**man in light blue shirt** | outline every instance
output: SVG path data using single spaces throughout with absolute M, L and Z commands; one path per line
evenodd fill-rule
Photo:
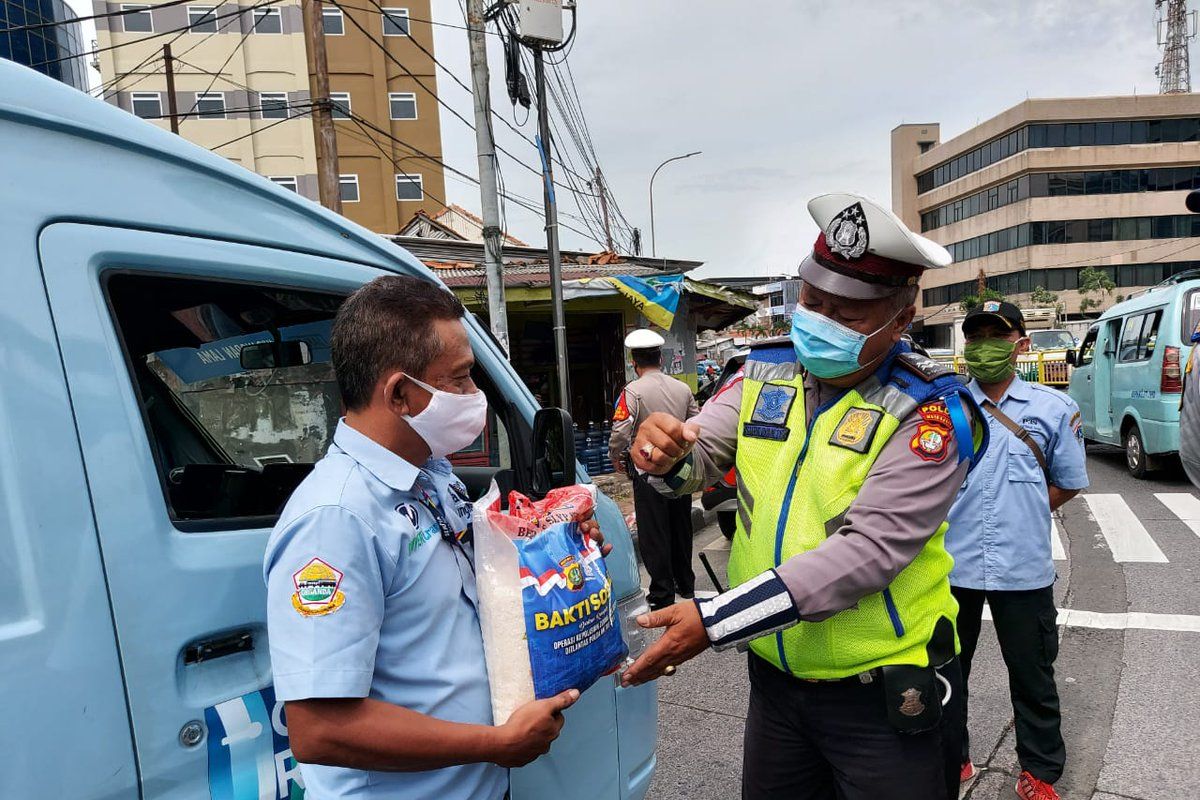
M 990 444 L 981 462 L 966 480 L 950 512 L 946 546 L 956 562 L 949 580 L 960 607 L 957 620 L 965 689 L 979 635 L 984 601 L 988 603 L 1008 672 L 1015 720 L 1018 759 L 1022 768 L 1015 791 L 1024 800 L 1059 800 L 1053 787 L 1065 766 L 1065 749 L 1060 730 L 1061 717 L 1053 667 L 1058 648 L 1053 586 L 1056 576 L 1051 553 L 1051 513 L 1088 485 L 1079 409 L 1066 394 L 1041 385 L 1027 383 L 1014 373 L 1017 356 L 1029 349 L 1022 312 L 1013 304 L 987 301 L 964 318 L 965 358 L 973 379 L 969 386 L 989 424 Z M 977 773 L 970 759 L 963 702 L 962 782 L 972 781 Z
M 290 498 L 268 542 L 263 565 L 268 591 L 268 627 L 276 696 L 285 702 L 291 744 L 311 800 L 430 798 L 441 800 L 500 800 L 508 791 L 507 767 L 520 766 L 545 753 L 563 725 L 562 711 L 579 697 L 575 690 L 519 707 L 504 725 L 494 727 L 478 613 L 470 529 L 472 504 L 445 457 L 473 441 L 483 429 L 488 402 L 472 381 L 473 358 L 460 302 L 440 286 L 415 278 L 388 276 L 364 286 L 343 304 L 332 327 L 332 359 L 346 412 L 328 452 Z

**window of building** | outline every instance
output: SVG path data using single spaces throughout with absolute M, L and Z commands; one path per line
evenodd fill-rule
M 135 116 L 145 119 L 158 119 L 163 117 L 161 97 L 158 92 L 135 92 L 131 94 L 132 110 Z
M 188 26 L 191 33 L 215 33 L 217 29 L 217 21 L 214 6 L 187 6 Z
M 289 104 L 286 92 L 263 92 L 259 94 L 261 119 L 287 119 L 289 115 Z
M 397 200 L 404 201 L 421 201 L 424 197 L 422 176 L 418 174 L 404 174 L 403 173 L 395 175 L 396 185 L 396 192 Z
M 282 187 L 294 192 L 298 193 L 298 184 L 296 176 L 275 176 L 268 178 L 273 182 Z
M 281 9 L 275 8 L 266 8 L 264 9 L 256 9 L 254 13 L 253 33 L 257 34 L 283 34 Z
M 131 12 L 122 15 L 123 30 L 127 32 L 153 32 L 153 25 L 151 8 L 147 5 L 123 4 L 120 9 L 124 12 Z
M 389 93 L 390 113 L 391 120 L 413 120 L 417 119 L 417 110 L 416 97 L 415 93 Z
M 349 92 L 330 92 L 329 96 L 332 103 L 332 119 L 351 119 L 352 112 L 351 97 Z
M 406 8 L 382 8 L 383 34 L 386 36 L 409 36 L 409 10 Z
M 348 175 L 339 175 L 339 189 L 341 202 L 346 203 L 355 202 L 359 202 L 360 198 L 359 189 L 359 180 L 357 174 L 350 174 Z
M 205 93 L 197 94 L 195 103 L 196 117 L 203 119 L 226 119 L 226 108 L 224 94 L 218 91 L 217 93 Z
M 344 26 L 344 16 L 341 9 L 327 5 L 322 5 L 322 17 L 324 32 L 327 35 L 334 35 L 339 36 L 344 35 L 345 31 Z

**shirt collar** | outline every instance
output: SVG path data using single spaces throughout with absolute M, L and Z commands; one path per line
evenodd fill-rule
M 1018 375 L 1014 379 L 996 406 L 1001 406 L 1009 399 L 1024 403 L 1031 401 L 1031 390 L 1028 384 Z M 972 378 L 968 387 L 976 402 L 982 405 L 984 401 L 989 399 L 982 389 L 977 379 Z
M 402 458 L 352 427 L 342 418 L 339 422 L 334 435 L 334 444 L 351 458 L 385 484 L 398 491 L 408 491 L 413 487 L 420 470 Z

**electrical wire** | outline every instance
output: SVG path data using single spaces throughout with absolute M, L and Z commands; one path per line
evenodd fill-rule
M 256 21 L 252 18 L 251 24 L 243 34 L 220 67 L 213 73 L 208 73 L 214 76 L 203 93 L 196 93 L 192 107 L 176 119 L 177 126 L 187 119 L 198 106 L 202 96 L 210 93 L 218 80 L 223 78 L 222 73 L 237 53 L 241 50 L 249 36 L 254 32 Z
M 81 17 L 76 16 L 69 19 L 56 20 L 7 28 L 0 28 L 0 34 L 12 33 L 43 28 L 65 26 L 91 20 L 119 17 L 142 12 L 149 9 L 165 8 L 182 5 L 193 0 L 170 0 L 163 3 L 148 7 L 133 8 Z
M 312 113 L 313 107 L 303 108 L 289 107 L 289 117 L 274 120 L 269 124 L 254 130 L 230 140 L 209 148 L 210 151 L 215 151 L 232 144 L 250 137 L 293 119 L 298 119 L 306 116 Z M 297 113 L 293 114 L 294 109 Z

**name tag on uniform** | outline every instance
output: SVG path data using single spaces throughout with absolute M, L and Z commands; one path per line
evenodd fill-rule
M 829 441 L 830 444 L 864 454 L 869 450 L 874 435 L 884 415 L 878 410 L 858 408 L 851 408 L 845 414 L 834 431 Z
M 797 388 L 793 386 L 766 384 L 760 390 L 749 421 L 743 425 L 742 434 L 747 437 L 781 441 L 787 439 L 790 431 L 785 423 L 797 395 Z

